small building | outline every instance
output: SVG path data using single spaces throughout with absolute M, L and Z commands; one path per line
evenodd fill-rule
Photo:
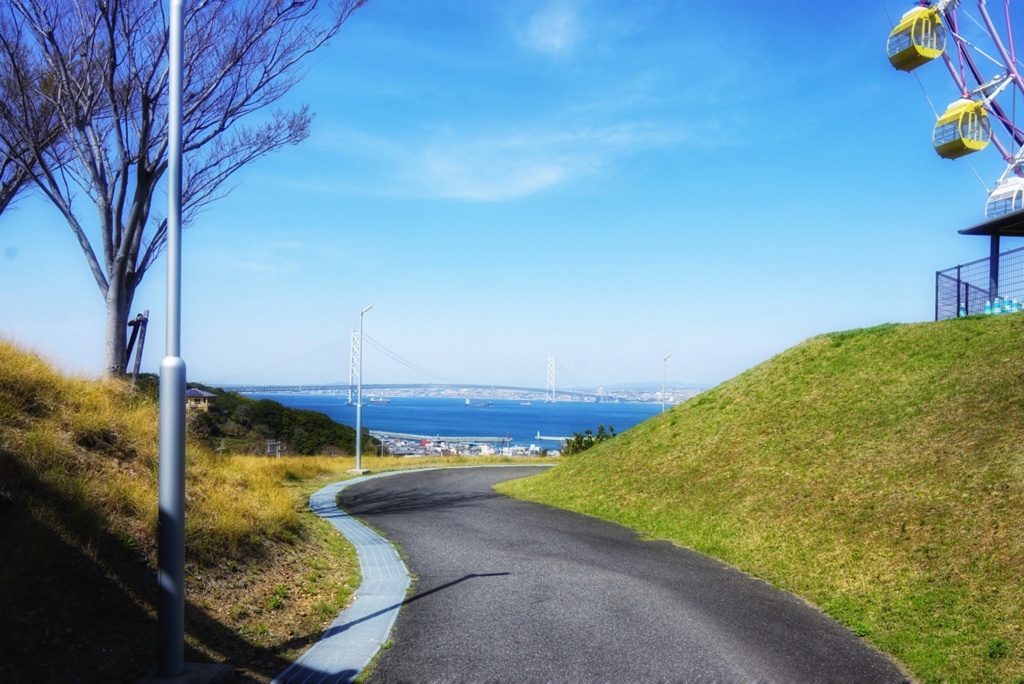
M 210 403 L 212 399 L 216 395 L 196 388 L 189 388 L 186 392 L 186 408 L 189 410 L 194 410 L 209 411 Z

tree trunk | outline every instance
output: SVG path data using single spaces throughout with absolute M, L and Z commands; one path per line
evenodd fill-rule
M 104 367 L 107 377 L 121 377 L 126 371 L 128 358 L 126 352 L 127 336 L 127 323 L 130 310 L 132 297 L 128 294 L 128 289 L 121 279 L 112 279 L 108 288 L 106 299 L 106 308 Z
M 12 200 L 24 178 L 29 178 L 66 218 L 81 248 L 106 304 L 104 374 L 120 377 L 127 369 L 127 324 L 136 288 L 166 245 L 166 220 L 150 220 L 154 189 L 168 169 L 169 142 L 167 17 L 161 1 L 132 2 L 45 0 L 0 0 L 0 138 L 17 146 L 4 145 L 0 155 L 17 153 L 15 168 L 0 162 L 0 212 Z M 272 2 L 204 2 L 192 3 L 187 28 L 191 46 L 185 71 L 182 146 L 189 158 L 184 170 L 181 212 L 185 225 L 201 209 L 225 193 L 220 188 L 235 172 L 271 152 L 307 139 L 312 116 L 305 105 L 294 111 L 269 111 L 305 73 L 301 64 L 340 30 L 342 23 L 366 0 L 276 0 Z M 77 188 L 96 205 L 101 244 L 94 245 L 72 207 Z M 266 109 L 264 122 L 246 126 L 243 120 Z

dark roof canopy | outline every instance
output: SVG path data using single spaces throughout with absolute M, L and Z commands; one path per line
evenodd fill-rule
M 963 235 L 991 236 L 993 235 L 1015 237 L 1024 237 L 1024 211 L 1019 211 L 995 218 L 957 232 Z

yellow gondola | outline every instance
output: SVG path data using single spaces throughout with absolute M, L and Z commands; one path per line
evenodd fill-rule
M 982 103 L 968 99 L 961 99 L 950 105 L 937 121 L 933 133 L 933 145 L 940 156 L 947 159 L 954 159 L 984 149 L 990 140 L 991 132 L 989 119 Z
M 933 8 L 923 7 L 915 7 L 903 15 L 900 21 L 890 34 L 887 43 L 887 52 L 890 62 L 897 70 L 910 71 L 942 55 L 945 47 L 945 32 L 939 12 Z

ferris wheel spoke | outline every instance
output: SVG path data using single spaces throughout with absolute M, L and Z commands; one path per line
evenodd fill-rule
M 948 32 L 961 45 L 972 50 L 978 54 L 984 57 L 994 65 L 1000 68 L 1004 68 L 1004 62 L 990 55 L 980 48 L 961 36 L 961 35 L 953 31 Z M 973 60 L 970 56 L 970 52 L 965 50 L 963 57 L 967 60 L 969 64 L 973 64 Z
M 1001 64 L 1009 66 L 1012 68 L 1013 60 L 1003 45 L 1000 35 L 995 26 L 990 16 L 985 3 L 983 1 L 979 3 L 979 10 L 988 33 L 1002 60 Z M 1008 19 L 1007 24 L 1007 32 L 1012 38 L 1012 30 Z M 1008 13 L 1009 5 L 1008 1 L 1006 7 Z

